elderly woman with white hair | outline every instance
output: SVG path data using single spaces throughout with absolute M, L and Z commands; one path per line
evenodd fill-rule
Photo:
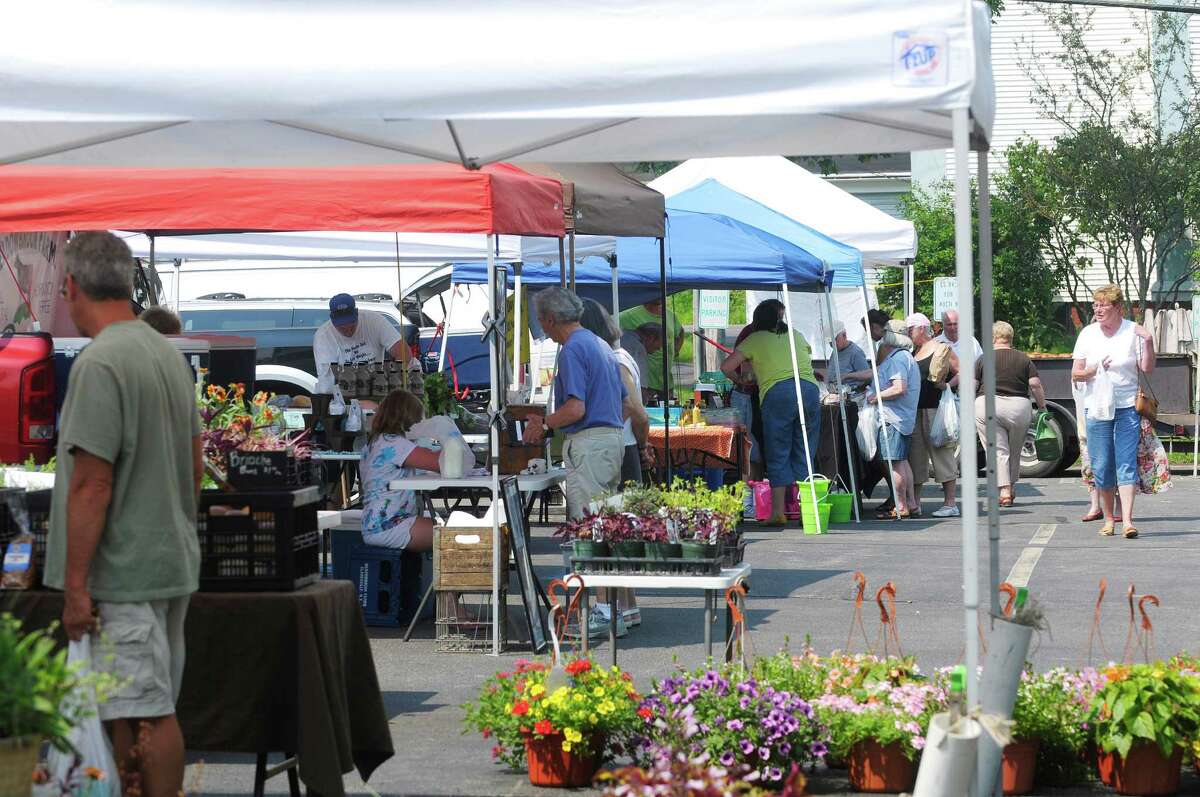
M 931 513 L 935 518 L 958 517 L 960 513 L 956 502 L 957 465 L 954 442 L 938 446 L 933 443 L 933 426 L 943 393 L 958 370 L 957 359 L 950 346 L 935 339 L 928 317 L 921 313 L 913 313 L 905 319 L 906 331 L 914 346 L 914 356 L 921 375 L 921 383 L 917 421 L 914 429 L 909 460 L 913 473 L 916 508 L 910 510 L 915 516 L 920 514 L 920 496 L 922 487 L 928 479 L 931 467 L 935 480 L 941 484 L 943 492 L 943 505 Z
M 1006 321 L 995 321 L 992 333 L 995 354 L 995 414 L 997 430 L 996 441 L 996 467 L 1000 506 L 1012 506 L 1014 502 L 1014 489 L 1020 472 L 1020 456 L 1032 417 L 1032 408 L 1028 397 L 1032 394 L 1040 411 L 1046 411 L 1045 392 L 1036 367 L 1027 354 L 1013 348 L 1014 328 Z M 986 447 L 986 423 L 985 395 L 980 394 L 976 400 L 976 427 L 981 443 Z M 976 361 L 975 382 L 982 385 L 983 361 Z

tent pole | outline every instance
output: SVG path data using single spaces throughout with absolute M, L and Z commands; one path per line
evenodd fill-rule
M 667 318 L 667 280 L 665 246 L 665 236 L 659 238 L 660 272 L 660 294 L 661 302 L 660 319 L 662 330 L 662 335 L 663 391 L 661 401 L 664 412 L 664 438 L 665 482 L 669 486 L 673 480 L 669 434 L 670 427 L 669 400 L 671 384 L 670 378 L 672 350 L 674 341 L 670 336 Z
M 149 244 L 149 263 L 151 271 L 156 271 L 155 259 L 155 236 L 152 234 L 148 234 Z M 174 311 L 178 313 L 178 303 Z M 178 282 L 178 279 L 176 279 L 176 286 Z
M 513 362 L 511 386 L 514 391 L 518 389 L 521 382 L 520 357 L 521 348 L 525 342 L 521 333 L 523 328 L 521 322 L 522 262 L 515 262 L 513 266 L 514 272 L 514 319 L 512 323 L 514 343 L 513 348 Z
M 974 369 L 975 353 L 972 346 L 962 346 L 959 360 L 960 370 L 967 377 L 960 380 L 960 436 L 962 507 L 962 544 L 965 636 L 968 710 L 978 705 L 978 611 L 979 597 L 977 533 L 978 529 L 977 462 L 976 446 L 971 443 L 975 430 L 975 398 Z M 969 116 L 966 107 L 953 110 L 953 137 L 955 160 L 955 256 L 959 295 L 960 335 L 974 335 L 974 305 L 969 150 Z
M 805 457 L 807 466 L 809 487 L 812 501 L 812 510 L 815 516 L 815 526 L 819 527 L 819 516 L 813 468 L 812 453 L 807 434 L 807 425 L 798 372 L 798 364 L 792 315 L 790 304 L 790 296 L 787 285 L 785 282 L 781 286 L 784 298 L 785 313 L 788 329 L 788 338 L 796 398 L 804 442 Z
M 854 458 L 848 426 L 848 421 L 845 406 L 845 399 L 842 393 L 842 379 L 835 336 L 830 335 L 830 356 L 829 360 L 835 377 L 843 436 L 845 445 L 851 493 L 854 497 L 853 506 L 856 522 L 861 523 L 856 470 L 854 463 Z M 834 317 L 834 313 L 829 288 L 824 291 L 825 297 L 825 307 L 829 320 L 829 325 L 826 329 L 832 330 Z
M 619 313 L 618 267 L 617 262 L 617 258 L 614 252 L 610 260 L 612 284 L 611 288 L 612 306 L 611 311 L 615 320 Z
M 996 470 L 995 443 L 996 439 L 995 380 L 995 354 L 992 332 L 994 320 L 994 306 L 990 195 L 988 151 L 977 152 L 978 216 L 978 244 L 981 312 L 981 333 L 983 353 L 983 394 L 985 398 L 985 447 L 987 483 L 986 487 L 989 549 L 989 586 L 990 610 L 993 616 L 1001 616 L 998 588 L 1000 582 L 999 565 L 1000 536 L 998 502 L 998 474 Z
M 174 271 L 173 298 L 173 310 L 178 314 L 181 298 L 181 291 L 180 284 L 182 272 L 182 258 L 177 258 L 173 261 Z
M 500 562 L 499 497 L 499 438 L 496 421 L 500 411 L 499 396 L 499 336 L 503 332 L 494 324 L 498 321 L 497 314 L 494 236 L 490 233 L 487 237 L 487 273 L 489 306 L 493 325 L 490 337 L 489 366 L 490 385 L 489 406 L 489 431 L 491 459 L 492 567 L 493 571 L 492 596 L 492 655 L 500 655 L 499 619 L 502 608 L 499 603 L 500 591 L 499 585 L 502 574 L 507 578 L 507 562 Z
M 569 270 L 569 282 L 570 290 L 573 294 L 577 292 L 576 279 L 575 246 L 575 234 L 573 230 L 568 234 L 568 238 Z
M 444 369 L 450 329 L 450 320 L 455 298 L 457 294 L 459 286 L 451 284 L 451 295 L 449 305 L 442 323 L 442 337 L 440 349 L 438 368 L 440 374 Z
M 875 344 L 870 335 L 870 326 L 867 320 L 867 313 L 871 310 L 864 278 L 861 288 L 864 304 L 864 319 L 868 340 L 868 356 L 871 368 L 878 415 L 877 420 L 877 425 L 882 425 L 884 414 L 883 400 L 879 396 L 881 390 L 878 372 L 877 352 Z M 894 504 L 898 503 L 898 495 L 894 478 L 890 466 L 884 466 L 885 477 L 888 483 Z M 884 445 L 884 462 L 890 461 L 890 444 L 886 435 L 882 438 Z
M 565 244 L 563 238 L 559 238 L 558 241 L 559 259 L 560 271 L 560 287 L 567 288 L 567 277 L 565 253 Z

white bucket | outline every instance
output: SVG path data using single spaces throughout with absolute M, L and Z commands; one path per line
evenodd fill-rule
M 988 649 L 980 685 L 981 712 L 1005 718 L 1011 718 L 1023 669 L 1027 658 L 1034 628 L 992 617 L 992 631 L 988 639 Z M 999 778 L 1003 750 L 988 734 L 979 744 L 978 765 L 979 783 L 995 784 Z M 988 789 L 982 793 L 993 793 Z
M 970 719 L 961 720 L 956 731 L 950 731 L 950 716 L 948 712 L 934 714 L 931 720 L 916 782 L 913 797 L 963 797 L 968 794 L 976 766 L 976 753 L 981 731 L 980 723 Z

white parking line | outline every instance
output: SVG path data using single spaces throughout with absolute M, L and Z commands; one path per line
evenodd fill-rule
M 1047 545 L 1056 531 L 1056 524 L 1044 524 L 1039 527 L 1030 541 L 1028 545 Z
M 1024 548 L 1012 568 L 1006 580 L 1016 588 L 1027 587 L 1035 567 L 1047 545 L 1056 531 L 1056 524 L 1041 524 L 1029 542 L 1029 547 Z

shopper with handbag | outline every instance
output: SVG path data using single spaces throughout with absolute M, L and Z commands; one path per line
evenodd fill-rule
M 1141 434 L 1141 412 L 1152 417 L 1158 409 L 1148 388 L 1144 391 L 1139 386 L 1154 369 L 1156 358 L 1152 335 L 1142 326 L 1123 318 L 1123 294 L 1118 286 L 1109 283 L 1094 292 L 1094 321 L 1081 331 L 1075 346 L 1072 379 L 1087 386 L 1085 405 L 1088 447 L 1096 486 L 1105 520 L 1100 532 L 1103 537 L 1115 535 L 1114 493 L 1119 491 L 1123 518 L 1123 536 L 1129 540 L 1140 534 L 1133 521 L 1134 500 L 1138 481 L 1138 447 Z

